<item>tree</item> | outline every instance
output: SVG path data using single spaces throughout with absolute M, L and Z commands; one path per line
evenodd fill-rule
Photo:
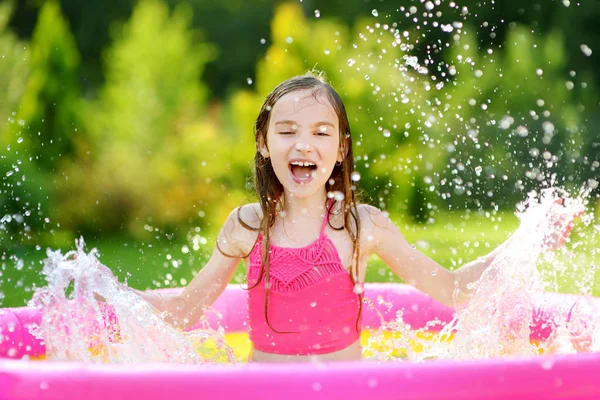
M 79 57 L 73 37 L 56 1 L 46 1 L 42 9 L 30 45 L 30 64 L 31 73 L 28 78 L 26 88 L 21 100 L 17 116 L 23 126 L 18 128 L 17 135 L 21 135 L 35 164 L 43 171 L 54 172 L 60 159 L 73 153 L 73 137 L 80 123 L 78 112 L 78 105 L 80 94 L 78 80 Z
M 173 12 L 161 1 L 144 1 L 137 5 L 129 22 L 113 30 L 114 42 L 106 53 L 105 84 L 97 101 L 91 101 L 87 106 L 85 143 L 76 161 L 66 169 L 64 175 L 70 177 L 61 195 L 61 214 L 72 227 L 87 231 L 107 233 L 125 231 L 138 237 L 151 234 L 155 228 L 185 235 L 192 224 L 197 223 L 206 212 L 206 205 L 216 205 L 224 194 L 218 181 L 227 174 L 228 167 L 223 161 L 228 148 L 216 125 L 219 113 L 210 111 L 206 105 L 207 89 L 199 80 L 205 65 L 214 55 L 213 47 L 202 41 L 198 33 L 190 28 L 191 13 L 188 7 L 178 7 Z
M 9 117 L 10 124 L 3 131 L 3 144 L 10 149 L 0 161 L 7 170 L 3 183 L 7 196 L 4 212 L 16 217 L 22 223 L 17 229 L 18 235 L 13 234 L 12 241 L 28 240 L 45 230 L 51 230 L 46 220 L 51 212 L 56 187 L 52 177 L 59 168 L 59 164 L 73 152 L 73 137 L 79 123 L 77 107 L 79 99 L 77 80 L 78 57 L 73 38 L 56 1 L 47 1 L 42 9 L 28 51 L 6 49 L 9 56 L 7 63 L 9 75 L 6 81 L 10 85 L 7 96 L 8 100 L 3 106 L 14 108 Z M 3 43 L 9 47 L 17 43 L 5 33 Z

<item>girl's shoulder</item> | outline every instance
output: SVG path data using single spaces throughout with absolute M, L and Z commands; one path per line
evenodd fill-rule
M 388 213 L 379 209 L 376 207 L 369 204 L 359 203 L 361 204 L 357 204 L 357 208 L 362 228 L 363 227 L 372 227 L 373 224 L 380 224 L 384 220 L 388 218 Z
M 381 210 L 374 206 L 367 204 L 358 204 L 357 207 L 360 219 L 361 233 L 361 237 L 368 238 L 369 243 L 372 245 L 377 245 L 379 239 L 384 235 L 390 232 L 390 228 L 395 225 L 391 220 L 387 211 Z
M 262 214 L 259 203 L 252 203 L 237 207 L 231 211 L 220 232 L 217 239 L 217 243 L 221 252 L 226 255 L 245 258 L 253 247 L 258 235 Z
M 259 229 L 263 214 L 260 204 L 256 202 L 257 203 L 249 203 L 238 207 L 234 210 L 236 222 L 246 229 L 254 231 Z

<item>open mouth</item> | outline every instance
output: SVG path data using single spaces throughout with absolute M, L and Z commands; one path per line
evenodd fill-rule
M 313 179 L 313 175 L 317 168 L 316 164 L 309 161 L 293 161 L 289 163 L 289 168 L 293 177 L 296 182 L 301 183 L 301 182 L 305 183 Z

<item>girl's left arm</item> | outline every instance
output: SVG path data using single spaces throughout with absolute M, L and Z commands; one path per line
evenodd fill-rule
M 469 263 L 454 271 L 450 271 L 414 248 L 407 242 L 396 225 L 391 221 L 386 213 L 380 211 L 374 207 L 369 207 L 368 216 L 371 222 L 368 228 L 373 239 L 371 251 L 384 261 L 397 276 L 418 289 L 444 304 L 450 306 L 454 306 L 454 293 L 458 288 L 461 301 L 463 296 L 469 293 L 469 283 L 476 282 L 492 262 L 495 256 L 506 243 L 487 255 Z
M 505 242 L 488 254 L 464 265 L 454 271 L 450 271 L 441 266 L 436 262 L 418 251 L 407 243 L 397 226 L 391 221 L 386 213 L 382 212 L 374 207 L 366 206 L 371 222 L 368 227 L 374 240 L 370 250 L 381 258 L 397 276 L 444 304 L 454 306 L 454 301 L 463 302 L 472 294 L 471 283 L 478 281 L 483 273 L 492 263 L 497 255 L 513 240 L 514 236 L 509 237 Z M 562 246 L 569 235 L 573 225 L 573 219 L 582 214 L 580 210 L 574 214 L 563 212 L 557 220 L 551 231 L 547 232 L 545 240 L 549 249 L 555 249 Z M 458 297 L 453 296 L 458 288 Z M 559 202 L 556 207 L 561 207 Z

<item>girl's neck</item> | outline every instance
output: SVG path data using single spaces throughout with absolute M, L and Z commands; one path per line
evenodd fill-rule
M 300 198 L 294 196 L 288 193 L 284 194 L 282 204 L 283 208 L 281 213 L 285 220 L 290 220 L 297 221 L 317 219 L 322 219 L 326 211 L 326 203 L 327 195 L 324 189 L 322 192 L 315 193 L 313 196 Z

